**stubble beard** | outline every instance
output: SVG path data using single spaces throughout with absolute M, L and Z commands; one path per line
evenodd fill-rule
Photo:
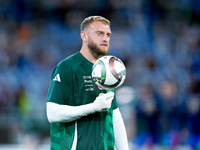
M 101 48 L 90 39 L 88 42 L 88 47 L 90 51 L 94 57 L 98 57 L 102 55 L 106 55 L 108 53 L 109 47 L 109 46 L 106 48 Z

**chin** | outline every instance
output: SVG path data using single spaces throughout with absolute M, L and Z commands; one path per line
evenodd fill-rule
M 106 55 L 108 53 L 109 49 L 107 48 L 105 48 L 101 50 L 102 55 Z
M 101 54 L 102 55 L 104 56 L 105 55 L 109 52 L 107 51 L 102 51 Z

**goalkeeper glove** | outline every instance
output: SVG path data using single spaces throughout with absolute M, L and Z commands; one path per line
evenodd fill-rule
M 100 93 L 98 97 L 97 96 L 95 100 L 92 104 L 94 112 L 104 111 L 110 108 L 111 106 L 112 101 L 114 98 L 114 92 L 110 92 L 106 93 Z

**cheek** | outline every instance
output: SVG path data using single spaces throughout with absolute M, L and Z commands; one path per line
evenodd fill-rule
M 94 43 L 99 43 L 100 39 L 97 37 L 95 37 L 90 40 Z

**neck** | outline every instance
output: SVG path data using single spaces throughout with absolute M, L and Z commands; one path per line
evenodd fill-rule
M 88 48 L 84 48 L 83 45 L 80 51 L 81 54 L 89 61 L 93 63 L 97 62 L 95 61 L 100 57 L 96 55 L 97 54 L 91 53 L 91 52 Z

